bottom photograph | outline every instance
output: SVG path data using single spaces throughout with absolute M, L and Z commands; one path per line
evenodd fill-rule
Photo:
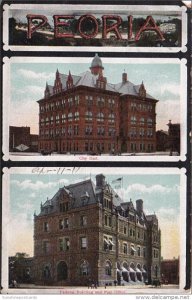
M 22 293 L 26 288 L 28 293 L 51 293 L 59 294 L 72 293 L 115 293 L 167 293 L 184 291 L 185 284 L 186 248 L 186 180 L 185 169 L 165 168 L 85 168 L 73 167 L 47 168 L 40 167 L 36 168 L 18 168 L 4 169 L 3 182 L 3 227 L 2 236 L 3 240 L 2 261 L 2 293 Z

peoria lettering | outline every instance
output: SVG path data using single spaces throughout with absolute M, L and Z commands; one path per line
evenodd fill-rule
M 98 35 L 99 31 L 100 20 L 94 16 L 89 14 L 79 16 L 77 23 L 77 27 L 78 33 L 81 38 L 87 39 L 93 39 Z M 54 27 L 54 38 L 58 39 L 63 38 L 75 38 L 74 33 L 70 27 L 72 22 L 76 17 L 72 15 L 53 15 Z M 117 40 L 122 40 L 122 35 L 120 31 L 120 27 L 123 21 L 121 17 L 117 15 L 104 15 L 101 17 L 102 21 L 102 39 L 108 39 L 109 33 L 113 33 L 113 34 Z M 31 39 L 33 34 L 38 30 L 47 24 L 48 24 L 48 20 L 46 16 L 33 14 L 29 14 L 25 17 L 27 17 L 28 25 L 27 38 Z M 146 20 L 137 30 L 135 37 L 136 43 L 140 38 L 142 33 L 146 31 L 155 31 L 161 40 L 165 39 L 163 35 L 152 16 L 147 16 Z M 133 39 L 133 16 L 127 16 L 127 40 Z M 90 22 L 88 23 L 91 24 L 91 30 L 89 31 L 86 30 L 86 22 Z M 65 31 L 60 28 L 67 30 L 67 32 L 63 32 Z M 39 22 L 33 22 L 38 21 Z

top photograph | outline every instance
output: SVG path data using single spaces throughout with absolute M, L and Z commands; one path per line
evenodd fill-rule
M 118 52 L 187 52 L 187 9 L 185 5 L 181 6 L 167 5 L 160 6 L 124 5 L 94 5 L 78 4 L 80 5 L 51 4 L 47 5 L 41 4 L 5 4 L 3 7 L 3 23 L 4 27 L 3 34 L 4 50 L 21 51 L 91 51 L 96 52 L 101 51 Z

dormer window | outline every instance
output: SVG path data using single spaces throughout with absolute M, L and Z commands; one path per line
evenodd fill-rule
M 84 207 L 85 204 L 86 206 L 88 202 L 90 197 L 88 193 L 89 192 L 85 192 L 85 194 L 81 195 L 81 202 Z
M 60 212 L 64 212 L 68 211 L 68 202 L 62 202 L 64 203 L 60 203 Z

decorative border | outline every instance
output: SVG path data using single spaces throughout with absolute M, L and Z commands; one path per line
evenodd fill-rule
M 186 277 L 186 231 L 186 208 L 187 204 L 186 199 L 186 185 L 187 177 L 185 168 L 180 169 L 176 168 L 123 168 L 116 170 L 111 167 L 96 167 L 92 168 L 84 167 L 79 168 L 77 167 L 55 168 L 49 167 L 39 168 L 39 175 L 44 176 L 51 176 L 51 174 L 60 174 L 64 176 L 67 174 L 83 174 L 87 175 L 91 174 L 94 175 L 102 173 L 106 175 L 111 175 L 111 174 L 119 176 L 119 174 L 132 175 L 142 175 L 146 174 L 153 175 L 180 175 L 180 233 L 179 231 L 180 239 L 180 263 L 179 268 L 180 275 L 179 290 L 175 289 L 159 289 L 153 288 L 152 290 L 148 289 L 142 289 L 137 290 L 133 289 L 127 289 L 125 290 L 118 288 L 115 294 L 134 294 L 139 291 L 139 294 L 173 294 L 177 293 L 189 294 L 191 291 L 185 291 Z M 10 188 L 10 174 L 26 174 L 26 179 L 28 174 L 38 174 L 37 168 L 28 167 L 14 167 L 10 169 L 4 168 L 3 171 L 3 198 L 2 219 L 3 229 L 2 240 L 3 244 L 2 253 L 2 278 L 3 294 L 8 293 L 17 294 L 21 293 L 21 289 L 8 289 L 8 246 L 9 240 L 7 228 L 9 221 Z M 51 294 L 56 294 L 60 293 L 59 289 L 22 289 L 22 293 L 32 294 Z M 91 290 L 71 289 L 69 286 L 66 290 L 62 290 L 62 294 L 79 294 L 83 293 L 87 294 L 92 292 Z M 98 294 L 104 294 L 99 289 Z M 98 293 L 94 289 L 94 295 Z M 106 290 L 106 294 L 111 292 Z
M 99 52 L 104 51 L 113 52 L 122 52 L 126 53 L 128 52 L 167 53 L 165 52 L 175 53 L 180 51 L 184 52 L 188 51 L 186 46 L 187 42 L 187 8 L 183 5 L 182 7 L 176 6 L 167 5 L 163 6 L 157 5 L 158 6 L 134 5 L 102 5 L 78 4 L 80 5 L 68 4 L 69 5 L 49 4 L 48 7 L 44 4 L 10 4 L 12 5 L 5 4 L 3 7 L 4 10 L 3 15 L 3 33 L 4 51 L 10 50 L 13 51 L 60 51 L 64 52 L 68 51 L 77 52 L 84 51 Z M 96 13 L 100 14 L 109 13 L 107 14 L 113 13 L 117 14 L 119 13 L 123 14 L 127 11 L 129 15 L 136 13 L 146 12 L 147 16 L 150 12 L 150 14 L 157 13 L 163 15 L 167 15 L 173 13 L 177 13 L 181 15 L 182 23 L 182 29 L 181 36 L 182 40 L 181 47 L 113 47 L 98 47 L 90 46 L 92 47 L 82 46 L 80 47 L 74 46 L 17 46 L 9 45 L 9 30 L 8 21 L 12 14 L 13 10 L 25 10 L 28 12 L 26 14 L 30 12 L 40 11 L 40 10 L 45 12 L 49 10 L 58 11 L 60 15 L 61 13 L 73 15 L 77 12 L 81 14 L 92 14 Z
M 180 156 L 167 156 L 169 155 L 162 156 L 158 155 L 150 156 L 117 156 L 107 155 L 101 156 L 75 155 L 76 156 L 66 154 L 56 155 L 51 155 L 51 157 L 39 156 L 26 156 L 9 154 L 9 128 L 10 104 L 11 98 L 10 93 L 11 87 L 10 85 L 11 73 L 10 69 L 11 63 L 38 63 L 42 62 L 51 63 L 63 63 L 68 62 L 75 63 L 79 62 L 84 63 L 90 63 L 91 58 L 75 57 L 66 58 L 48 57 L 11 57 L 10 59 L 4 56 L 3 77 L 7 79 L 3 81 L 3 146 L 4 160 L 21 161 L 51 161 L 62 161 L 97 162 L 115 161 L 113 162 L 128 162 L 149 161 L 153 162 L 157 161 L 176 162 L 180 160 L 185 162 L 187 151 L 187 74 L 186 59 L 180 59 L 174 58 L 170 59 L 166 58 L 145 58 L 145 61 L 141 58 L 112 58 L 114 59 L 102 57 L 103 63 L 110 63 L 115 64 L 122 63 L 134 63 L 132 62 L 141 63 L 165 63 L 169 64 L 176 63 L 180 63 L 180 73 L 181 77 L 180 82 L 180 119 L 181 131 L 180 135 L 181 141 L 181 149 Z

